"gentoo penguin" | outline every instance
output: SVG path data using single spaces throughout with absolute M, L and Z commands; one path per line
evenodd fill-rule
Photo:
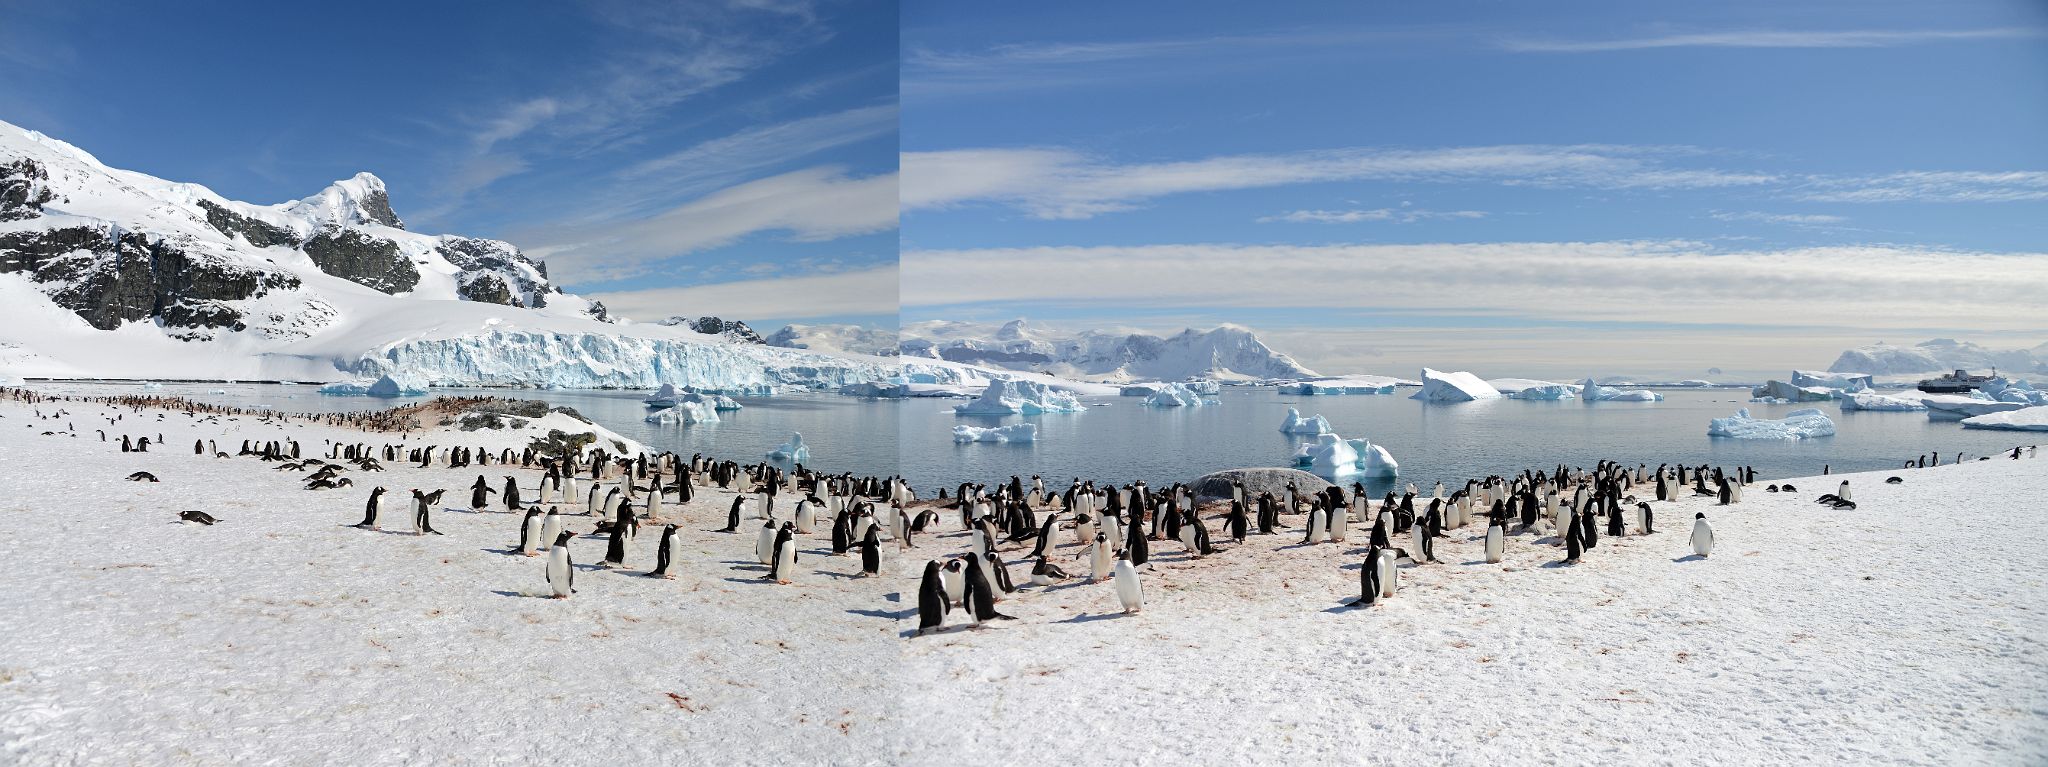
M 536 556 L 542 543 L 541 538 L 543 519 L 543 514 L 539 507 L 532 507 L 527 512 L 521 524 L 521 531 L 518 549 L 525 556 Z
M 1100 582 L 1108 578 L 1111 574 L 1112 562 L 1111 545 L 1106 533 L 1098 533 L 1090 548 L 1091 577 L 1094 582 Z
M 773 545 L 771 570 L 767 578 L 781 584 L 789 584 L 795 581 L 797 559 L 794 524 L 786 521 L 778 529 Z
M 472 494 L 470 505 L 471 510 L 480 510 L 486 508 L 489 502 L 488 496 L 496 493 L 489 485 L 485 477 L 479 475 L 471 486 Z
M 1694 553 L 1704 559 L 1709 556 L 1714 544 L 1714 532 L 1704 513 L 1696 513 L 1696 519 L 1691 536 L 1691 543 Z
M 860 549 L 863 576 L 869 576 L 878 575 L 881 567 L 881 549 L 878 528 L 870 527 L 861 542 L 856 544 L 856 548 Z
M 431 527 L 429 513 L 430 505 L 421 491 L 413 489 L 413 521 L 415 535 L 433 534 L 438 535 L 442 534 Z
M 379 520 L 385 487 L 379 486 L 374 488 L 365 508 L 365 515 L 362 521 L 356 524 L 355 527 L 373 530 L 379 529 Z
M 196 510 L 179 511 L 178 516 L 181 521 L 195 523 L 206 526 L 210 526 L 216 523 L 218 520 L 205 512 Z
M 966 585 L 965 560 L 958 558 L 953 558 L 946 562 L 942 571 L 943 582 L 945 587 L 945 592 L 957 602 L 964 604 L 965 591 Z
M 1486 563 L 1498 563 L 1503 560 L 1506 535 L 1506 529 L 1503 523 L 1496 521 L 1489 524 L 1486 534 L 1484 548 Z
M 1568 564 L 1575 564 L 1580 558 L 1584 551 L 1584 538 L 1581 533 L 1581 516 L 1567 512 L 1566 516 L 1569 520 L 1559 532 L 1567 549 L 1567 556 L 1564 561 Z M 1583 518 L 1590 522 L 1590 517 Z
M 809 498 L 798 501 L 793 511 L 793 521 L 797 533 L 804 534 L 809 534 L 813 527 L 815 516 L 814 506 Z
M 1303 544 L 1315 544 L 1323 542 L 1327 536 L 1326 525 L 1327 515 L 1319 502 L 1309 511 Z
M 1636 523 L 1641 535 L 1648 535 L 1653 533 L 1653 511 L 1651 505 L 1647 502 L 1638 502 L 1636 506 Z
M 1418 523 L 1410 526 L 1411 541 L 1414 547 L 1415 561 L 1419 564 L 1425 564 L 1434 561 L 1433 552 L 1433 542 L 1428 532 L 1426 525 Z
M 146 482 L 156 483 L 160 480 L 154 475 L 145 471 L 139 471 L 132 474 L 127 477 L 127 481 Z
M 765 520 L 757 535 L 756 548 L 757 560 L 759 564 L 768 565 L 773 565 L 774 548 L 779 525 L 771 518 Z
M 569 541 L 574 535 L 574 531 L 561 531 L 549 549 L 549 557 L 546 569 L 546 577 L 552 591 L 552 597 L 558 599 L 565 598 L 574 593 L 573 585 L 574 571 L 568 545 Z
M 656 578 L 673 579 L 674 575 L 668 572 L 673 560 L 674 543 L 678 528 L 677 524 L 666 524 L 657 547 L 657 567 L 644 575 Z
M 1114 587 L 1119 601 L 1125 614 L 1137 613 L 1142 607 L 1142 590 L 1137 571 L 1128 556 L 1119 558 L 1115 565 L 1114 576 Z
M 927 562 L 920 584 L 918 601 L 920 622 L 917 634 L 921 634 L 934 629 L 942 627 L 945 615 L 951 610 L 952 604 L 942 578 L 940 564 L 936 559 Z
M 1032 571 L 1031 585 L 1043 587 L 1051 585 L 1053 581 L 1066 578 L 1067 574 L 1056 565 L 1050 561 L 1048 556 L 1042 555 L 1035 560 Z
M 1902 484 L 1904 481 L 1902 477 L 1895 476 L 1891 476 L 1884 481 L 1888 484 Z
M 1376 546 L 1370 546 L 1366 556 L 1360 567 L 1360 596 L 1349 604 L 1355 607 L 1371 607 L 1380 596 L 1379 571 L 1378 562 L 1382 549 Z
M 1332 501 L 1327 521 L 1327 532 L 1330 540 L 1339 543 L 1345 542 L 1347 537 L 1350 511 L 1344 504 Z
M 995 619 L 1008 620 L 1015 618 L 996 611 L 997 588 L 985 574 L 982 566 L 976 562 L 981 556 L 970 551 L 966 556 L 966 593 L 963 603 L 976 623 Z
M 543 524 L 539 541 L 540 548 L 545 551 L 550 549 L 553 541 L 558 537 L 563 528 L 562 518 L 559 512 L 559 508 L 551 506 L 543 518 Z
M 626 525 L 613 523 L 608 532 L 607 553 L 601 565 L 606 568 L 618 568 L 624 566 L 627 552 L 626 542 L 629 536 Z
M 1375 578 L 1382 598 L 1389 598 L 1395 596 L 1399 581 L 1398 556 L 1395 549 L 1375 548 L 1378 556 L 1369 565 L 1375 569 Z
M 1841 501 L 1852 501 L 1850 485 L 1849 480 L 1843 480 L 1839 487 L 1839 491 L 1835 494 Z

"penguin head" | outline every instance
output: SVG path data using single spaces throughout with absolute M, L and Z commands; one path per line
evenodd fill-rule
M 1696 519 L 1701 519 L 1701 520 L 1705 519 L 1705 514 L 1702 512 L 1698 512 L 1695 516 Z

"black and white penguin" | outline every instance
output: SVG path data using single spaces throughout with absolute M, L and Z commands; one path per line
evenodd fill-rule
M 863 576 L 873 576 L 880 574 L 881 562 L 881 547 L 879 537 L 879 528 L 870 527 L 861 542 L 855 545 L 860 549 Z
M 668 571 L 673 562 L 675 540 L 677 536 L 678 526 L 674 524 L 666 524 L 657 547 L 657 567 L 644 575 L 651 577 L 673 579 L 674 575 Z
M 414 489 L 412 493 L 413 518 L 415 535 L 433 534 L 438 535 L 443 534 L 432 528 L 429 515 L 431 505 L 420 490 Z
M 1490 563 L 1500 563 L 1504 557 L 1504 548 L 1506 537 L 1506 526 L 1501 522 L 1496 521 L 1489 524 L 1484 542 L 1485 562 Z
M 470 506 L 471 510 L 481 510 L 489 506 L 489 496 L 497 492 L 490 487 L 486 478 L 479 474 L 471 487 L 472 495 Z
M 936 559 L 927 562 L 919 587 L 919 624 L 918 635 L 942 627 L 945 615 L 952 609 L 952 601 L 946 590 L 941 573 L 941 565 Z
M 1696 519 L 1690 540 L 1694 553 L 1704 559 L 1709 556 L 1714 544 L 1714 532 L 1704 513 L 1696 513 Z
M 543 514 L 539 507 L 533 507 L 527 511 L 521 524 L 521 532 L 517 550 L 522 554 L 529 557 L 538 555 L 542 542 L 541 537 L 543 522 Z
M 1355 607 L 1371 607 L 1377 602 L 1381 592 L 1378 563 L 1382 549 L 1376 546 L 1369 546 L 1367 554 L 1360 568 L 1360 596 L 1350 604 Z
M 797 558 L 794 524 L 790 522 L 784 522 L 776 532 L 771 551 L 771 568 L 767 578 L 781 584 L 789 584 L 795 582 Z
M 775 542 L 779 527 L 773 518 L 764 519 L 763 525 L 757 533 L 755 551 L 758 563 L 772 566 Z
M 1111 544 L 1106 533 L 1097 533 L 1095 540 L 1091 543 L 1089 551 L 1092 581 L 1100 583 L 1110 577 L 1114 562 Z
M 626 526 L 614 523 L 609 530 L 606 556 L 602 563 L 604 568 L 619 568 L 624 567 L 627 554 L 626 540 L 628 536 Z
M 963 601 L 971 616 L 977 624 L 989 620 L 1009 620 L 1014 618 L 996 611 L 995 602 L 997 598 L 996 587 L 984 573 L 982 566 L 978 561 L 980 555 L 970 551 L 966 556 L 965 571 L 966 591 Z
M 1032 570 L 1031 585 L 1043 587 L 1051 585 L 1055 581 L 1069 577 L 1063 570 L 1051 562 L 1048 556 L 1042 554 L 1036 558 Z
M 546 572 L 547 582 L 551 588 L 553 598 L 559 599 L 567 597 L 576 592 L 573 588 L 574 569 L 568 545 L 575 533 L 567 530 L 560 532 L 550 548 Z
M 353 526 L 360 528 L 375 530 L 379 528 L 379 520 L 385 487 L 379 486 L 373 489 L 365 508 L 365 515 L 362 521 Z
M 218 520 L 206 512 L 197 510 L 186 510 L 178 513 L 178 518 L 182 521 L 208 526 L 215 524 Z
M 1142 585 L 1135 567 L 1126 551 L 1126 556 L 1119 558 L 1115 566 L 1114 575 L 1114 588 L 1119 602 L 1125 614 L 1138 613 L 1142 608 Z

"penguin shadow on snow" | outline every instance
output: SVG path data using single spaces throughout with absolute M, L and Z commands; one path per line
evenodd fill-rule
M 898 621 L 917 616 L 918 609 L 909 609 L 893 611 L 869 609 L 848 609 L 846 613 L 867 617 L 891 619 Z
M 552 594 L 534 592 L 530 592 L 507 590 L 492 590 L 492 593 L 500 596 L 516 598 L 533 598 L 548 599 L 552 598 Z
M 1054 622 L 1065 624 L 1076 624 L 1128 617 L 1129 614 L 1120 612 L 1094 614 L 1083 613 Z
M 1680 563 L 1696 561 L 1705 561 L 1707 557 L 1696 554 L 1690 554 L 1671 560 L 1675 563 Z

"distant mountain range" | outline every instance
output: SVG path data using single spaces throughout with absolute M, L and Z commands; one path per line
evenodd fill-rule
M 2002 373 L 2028 374 L 2048 373 L 2048 342 L 2030 349 L 1994 350 L 1972 343 L 1949 339 L 1934 339 L 1910 346 L 1877 343 L 1844 351 L 1828 369 L 1832 372 L 1866 373 L 1878 376 L 1936 374 L 1962 369 L 1982 374 L 1995 367 Z
M 905 358 L 926 357 L 996 368 L 1100 381 L 1181 380 L 1192 378 L 1239 380 L 1313 377 L 1318 374 L 1263 343 L 1251 330 L 1230 324 L 1207 330 L 1186 329 L 1167 338 L 1140 332 L 1087 331 L 1064 333 L 1018 319 L 999 326 L 955 321 L 927 321 L 908 324 L 901 330 L 900 351 Z

